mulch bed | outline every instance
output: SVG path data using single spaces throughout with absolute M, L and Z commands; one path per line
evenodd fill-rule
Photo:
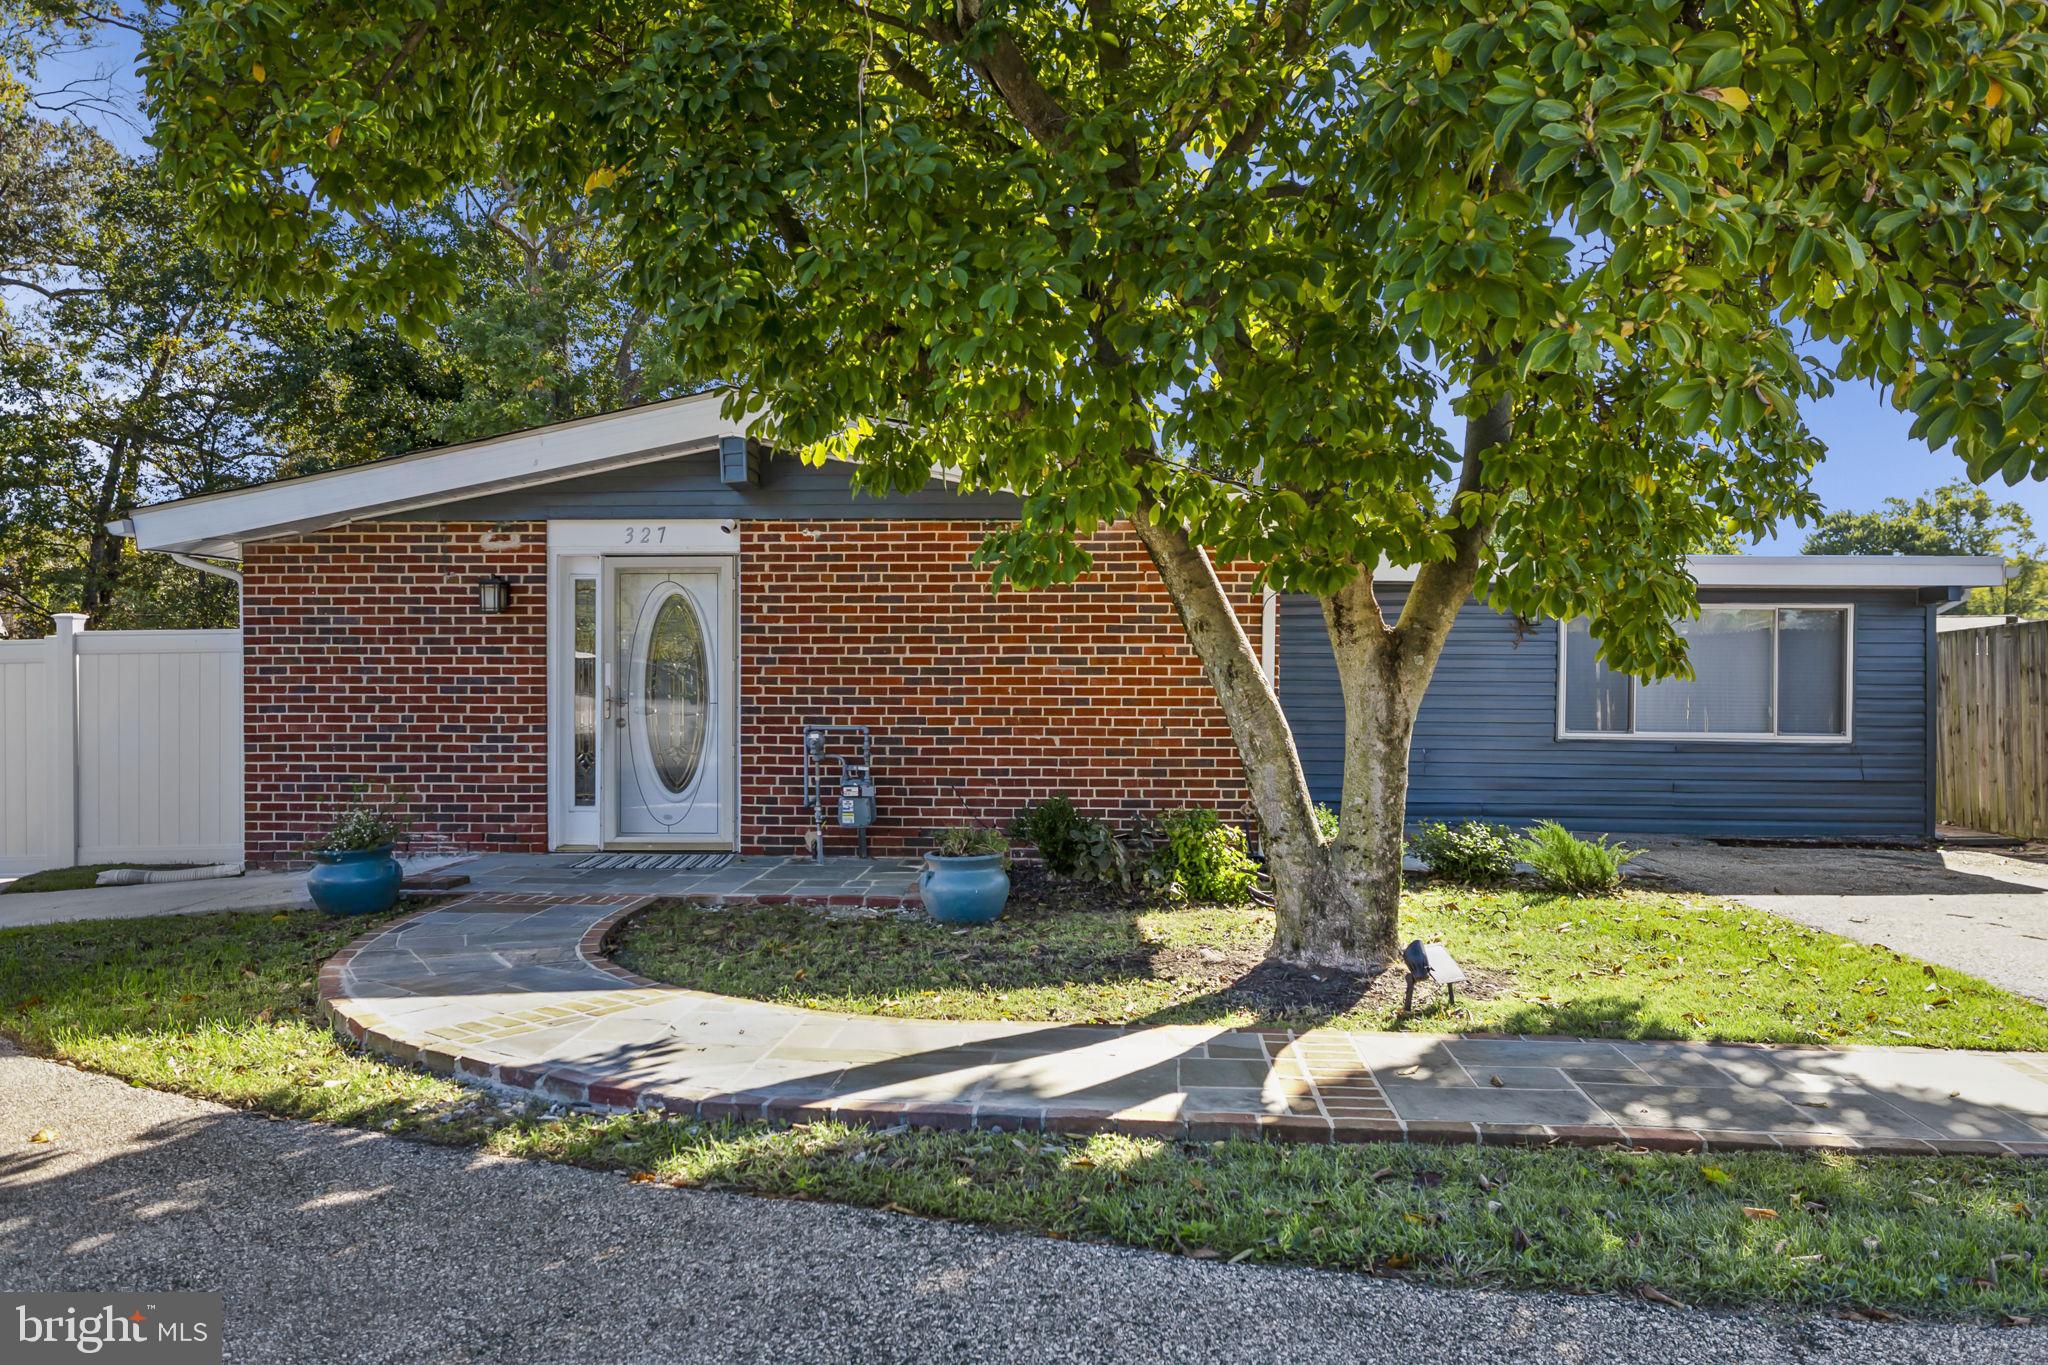
M 1175 948 L 1156 951 L 1139 964 L 1139 970 L 1152 976 L 1200 985 L 1224 1001 L 1263 1014 L 1343 1012 L 1355 1009 L 1398 1009 L 1406 987 L 1405 973 L 1397 968 L 1367 975 L 1336 971 L 1314 971 L 1266 959 L 1260 952 L 1231 952 L 1202 948 Z M 1460 1000 L 1495 998 L 1512 990 L 1512 973 L 1467 967 L 1470 980 L 1456 987 Z M 1417 987 L 1416 1010 L 1430 1010 L 1441 994 L 1440 987 L 1428 982 Z
M 1356 1008 L 1397 1010 L 1405 990 L 1405 973 L 1398 968 L 1365 975 L 1335 970 L 1314 971 L 1270 960 L 1259 951 L 1190 947 L 1173 947 L 1104 959 L 1104 969 L 1187 984 L 1226 1003 L 1263 1014 L 1341 1013 Z M 1034 863 L 1020 863 L 1013 868 L 1010 914 L 1017 917 L 1084 910 L 1126 915 L 1132 908 L 1132 900 L 1117 888 L 1055 879 Z M 1459 999 L 1485 1000 L 1511 993 L 1516 982 L 1513 973 L 1464 964 L 1470 979 L 1457 987 Z M 1438 1002 L 1442 989 L 1431 982 L 1417 986 L 1416 1011 L 1428 1011 Z M 971 961 L 973 948 L 965 948 L 962 955 Z

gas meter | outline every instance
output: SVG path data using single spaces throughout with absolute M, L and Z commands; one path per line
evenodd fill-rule
M 866 765 L 841 761 L 837 814 L 837 822 L 841 827 L 863 829 L 873 823 L 875 815 L 875 788 Z
M 872 772 L 872 745 L 868 726 L 810 725 L 803 729 L 803 793 L 805 806 L 812 812 L 814 821 L 814 857 L 824 862 L 824 833 L 828 820 L 838 827 L 857 832 L 860 857 L 867 856 L 867 830 L 876 817 L 876 790 Z M 858 755 L 831 752 L 835 736 L 845 736 L 842 745 L 858 744 Z M 836 763 L 838 770 L 836 782 L 830 775 L 829 767 Z

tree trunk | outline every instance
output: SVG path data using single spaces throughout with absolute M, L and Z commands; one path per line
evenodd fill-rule
M 1298 870 L 1277 866 L 1273 870 L 1276 904 L 1275 956 L 1297 963 L 1370 971 L 1388 962 L 1396 952 L 1409 742 L 1421 692 L 1411 693 L 1398 665 L 1399 653 L 1375 598 L 1371 577 L 1363 574 L 1322 603 L 1327 632 L 1336 662 L 1345 713 L 1344 768 L 1337 838 L 1326 847 L 1325 867 Z
M 1453 556 L 1420 566 L 1396 623 L 1386 622 L 1367 569 L 1321 603 L 1345 704 L 1344 777 L 1335 840 L 1322 838 L 1290 726 L 1207 554 L 1180 527 L 1140 518 L 1136 528 L 1172 597 L 1236 740 L 1261 832 L 1275 899 L 1274 957 L 1299 965 L 1370 972 L 1388 964 L 1398 953 L 1401 874 L 1410 746 L 1419 707 L 1455 618 L 1474 588 L 1491 517 L 1478 516 L 1452 533 Z M 1468 421 L 1458 498 L 1480 494 L 1482 457 L 1510 435 L 1510 406 L 1505 398 Z
M 1392 907 L 1398 901 L 1398 813 L 1394 825 L 1393 900 L 1380 907 L 1367 894 L 1373 883 L 1368 861 L 1341 857 L 1343 841 L 1325 842 L 1315 822 L 1314 807 L 1288 722 L 1212 563 L 1182 528 L 1139 519 L 1136 529 L 1159 571 L 1217 696 L 1241 756 L 1276 900 L 1275 957 L 1300 965 L 1353 970 L 1377 969 L 1388 957 L 1362 930 L 1385 921 L 1382 937 L 1391 943 Z M 1405 750 L 1398 768 L 1405 774 Z
M 131 503 L 137 482 L 139 457 L 125 428 L 110 449 L 94 504 L 79 595 L 79 610 L 88 616 L 92 626 L 102 626 L 106 609 L 111 605 L 120 566 L 121 540 L 107 528 L 117 507 L 123 505 L 124 493 Z

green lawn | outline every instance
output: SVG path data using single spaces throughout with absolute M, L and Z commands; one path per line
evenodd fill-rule
M 1600 1151 L 1373 1145 L 1325 1147 L 864 1130 L 823 1123 L 788 1129 L 631 1116 L 552 1116 L 346 1049 L 317 1019 L 313 980 L 319 961 L 372 923 L 297 913 L 145 919 L 0 931 L 0 1025 L 26 1048 L 141 1083 L 281 1114 L 383 1129 L 414 1138 L 627 1172 L 635 1178 L 849 1203 L 1214 1257 L 1302 1263 L 1410 1276 L 1449 1284 L 1656 1292 L 1687 1303 L 1852 1308 L 1940 1317 L 2037 1317 L 2048 1309 L 2048 1163 L 1972 1158 L 1929 1159 L 1739 1154 L 1707 1158 Z M 20 1143 L 42 1120 L 20 1114 L 0 1141 Z
M 1432 1008 L 1400 1021 L 1398 972 L 1365 987 L 1343 980 L 1314 981 L 1261 964 L 1272 921 L 1264 910 L 1198 907 L 1116 910 L 1023 900 L 995 924 L 963 934 L 918 917 L 834 918 L 800 910 L 708 911 L 667 903 L 630 922 L 617 948 L 617 960 L 645 975 L 696 988 L 817 1008 L 918 1018 L 988 1018 L 1080 1022 L 1328 1024 L 1362 1029 L 1494 1030 L 1535 1034 L 2048 1050 L 2048 1010 L 1982 981 L 1748 909 L 1702 898 L 1631 892 L 1598 898 L 1427 886 L 1409 890 L 1402 935 L 1443 941 L 1476 979 L 1455 1010 Z
M 106 871 L 146 866 L 151 870 L 169 870 L 190 868 L 200 865 L 189 863 L 159 864 L 114 863 L 46 869 L 21 876 L 0 887 L 0 893 L 32 893 L 93 888 L 96 884 L 98 875 Z

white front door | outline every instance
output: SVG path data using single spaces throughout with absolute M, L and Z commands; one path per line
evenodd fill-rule
M 731 560 L 606 557 L 604 571 L 610 620 L 599 766 L 606 796 L 606 845 L 731 849 L 735 831 L 735 616 Z

